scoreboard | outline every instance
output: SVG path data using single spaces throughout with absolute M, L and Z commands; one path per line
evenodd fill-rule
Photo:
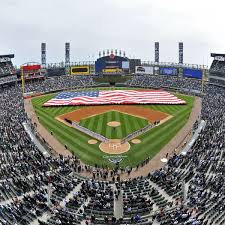
M 129 62 L 128 58 L 114 55 L 115 54 L 110 54 L 112 55 L 102 57 L 96 60 L 95 65 L 95 72 L 98 73 L 105 73 L 105 71 L 112 71 L 116 73 L 130 72 L 129 71 Z

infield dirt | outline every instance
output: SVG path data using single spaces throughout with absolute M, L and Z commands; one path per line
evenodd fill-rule
M 74 121 L 79 123 L 82 119 L 86 119 L 100 114 L 103 114 L 110 111 L 116 111 L 141 118 L 146 119 L 151 123 L 157 120 L 162 120 L 166 119 L 169 115 L 165 113 L 147 108 L 139 107 L 140 106 L 122 105 L 110 105 L 108 106 L 92 106 L 83 108 L 58 116 L 58 119 L 62 120 L 67 119 Z

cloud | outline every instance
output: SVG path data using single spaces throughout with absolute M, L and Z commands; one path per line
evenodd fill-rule
M 128 56 L 135 56 L 145 60 L 153 60 L 154 56 L 154 41 L 160 41 L 160 59 L 163 61 L 178 61 L 178 41 L 184 41 L 184 61 L 188 63 L 196 63 L 201 64 L 210 60 L 209 53 L 214 51 L 225 52 L 225 45 L 223 38 L 225 34 L 223 27 L 223 9 L 225 5 L 222 0 L 209 1 L 197 0 L 182 1 L 174 0 L 167 1 L 163 0 L 66 0 L 41 0 L 37 1 L 31 0 L 8 0 L 1 3 L 0 25 L 1 29 L 0 42 L 0 54 L 15 53 L 15 58 L 14 62 L 18 65 L 28 61 L 40 61 L 40 46 L 41 42 L 47 42 L 47 62 L 60 62 L 64 60 L 64 43 L 68 41 L 71 43 L 71 61 L 88 60 L 96 58 L 99 50 L 108 49 L 119 49 L 126 50 Z

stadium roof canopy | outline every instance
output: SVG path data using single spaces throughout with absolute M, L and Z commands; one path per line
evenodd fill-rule
M 225 57 L 225 54 L 213 53 L 211 53 L 211 57 L 219 57 L 217 56 Z
M 9 54 L 7 55 L 0 55 L 0 58 L 14 58 L 14 54 Z

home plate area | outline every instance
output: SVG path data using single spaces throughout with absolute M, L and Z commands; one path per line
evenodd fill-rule
M 111 139 L 107 142 L 102 142 L 99 146 L 100 150 L 104 152 L 104 153 L 111 154 L 121 154 L 126 152 L 129 151 L 130 147 L 130 146 L 129 142 L 127 142 L 121 143 L 121 140 L 119 139 Z

